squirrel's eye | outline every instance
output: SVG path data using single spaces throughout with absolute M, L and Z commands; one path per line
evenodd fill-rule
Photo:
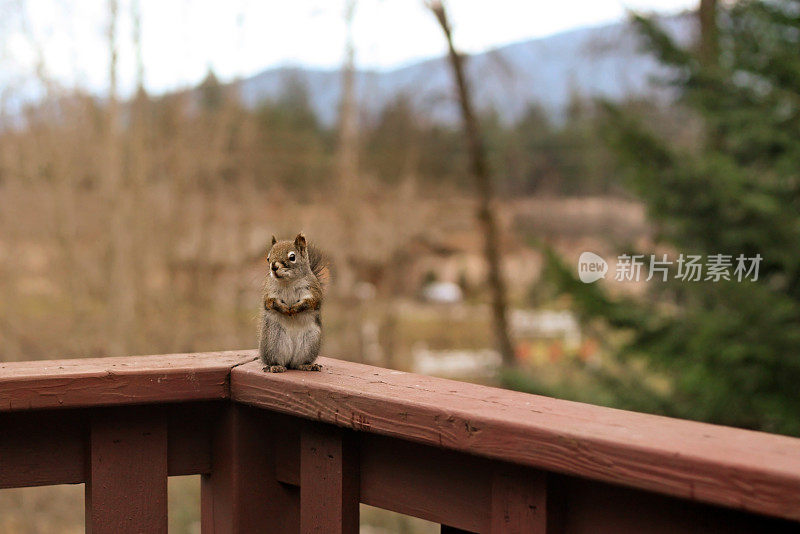
M 296 260 L 296 256 L 294 252 L 290 252 L 288 255 L 289 260 L 293 262 L 297 261 Z

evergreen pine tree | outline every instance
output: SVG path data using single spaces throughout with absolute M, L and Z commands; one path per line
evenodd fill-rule
M 622 164 L 628 186 L 645 204 L 658 232 L 658 241 L 685 255 L 730 255 L 735 268 L 737 256 L 762 257 L 757 280 L 737 281 L 730 268 L 731 280 L 690 282 L 672 280 L 667 283 L 649 282 L 647 299 L 631 300 L 610 299 L 599 287 L 581 284 L 563 265 L 550 261 L 551 271 L 587 316 L 604 318 L 609 325 L 633 333 L 620 355 L 639 357 L 670 378 L 672 392 L 657 405 L 670 415 L 796 435 L 800 435 L 800 170 L 800 1 L 742 1 L 727 7 L 717 14 L 716 57 L 709 61 L 708 50 L 682 49 L 661 29 L 655 19 L 635 16 L 635 21 L 651 51 L 674 73 L 671 81 L 681 104 L 695 113 L 703 125 L 702 141 L 689 148 L 684 140 L 659 137 L 652 128 L 618 106 L 607 104 L 606 136 Z

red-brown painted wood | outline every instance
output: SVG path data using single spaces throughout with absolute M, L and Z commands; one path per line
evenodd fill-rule
M 25 487 L 48 485 L 84 483 L 86 479 L 86 459 L 89 451 L 90 421 L 92 416 L 98 409 L 82 410 L 55 410 L 0 413 L 0 488 Z M 210 419 L 220 407 L 208 403 L 189 404 L 165 407 L 157 406 L 143 407 L 139 410 L 148 413 L 148 417 L 168 417 L 168 472 L 170 476 L 208 473 L 211 469 L 211 454 Z M 104 408 L 99 409 L 113 417 L 124 419 L 128 407 L 120 407 L 118 412 Z
M 267 375 L 256 362 L 235 367 L 231 373 L 231 397 L 239 402 L 362 431 L 402 438 L 547 470 L 625 485 L 695 500 L 800 520 L 800 439 L 606 408 L 322 358 L 322 373 L 294 372 Z
M 751 534 L 757 533 L 782 534 L 798 533 L 798 523 L 685 500 L 599 482 L 549 475 L 547 483 L 558 482 L 560 493 L 556 503 L 561 505 L 560 523 L 554 532 L 561 534 Z
M 152 403 L 159 402 L 223 399 L 228 397 L 228 380 L 231 367 L 255 359 L 254 351 L 224 352 L 146 356 L 0 363 L 0 412 L 35 409 Z
M 118 412 L 99 414 L 91 422 L 89 470 L 86 486 L 86 532 L 93 534 L 167 534 L 167 422 L 165 418 L 127 410 L 123 413 Z
M 201 531 L 205 534 L 246 534 L 260 532 L 268 532 L 278 534 L 299 532 L 299 493 L 296 488 L 285 486 L 276 479 L 272 439 L 274 430 L 267 415 L 247 407 L 231 405 L 221 417 L 215 430 L 212 448 L 212 473 L 202 477 L 201 494 Z
M 168 464 L 170 476 L 178 476 L 210 473 L 212 468 L 211 451 L 212 434 L 215 422 L 229 405 L 216 402 L 198 402 L 168 406 L 166 411 L 169 419 L 168 428 L 169 439 L 168 450 Z
M 798 528 L 796 523 L 638 490 L 547 473 L 546 477 L 536 470 L 444 449 L 381 436 L 350 431 L 349 437 L 359 440 L 361 502 L 367 504 L 443 524 L 442 532 L 492 532 L 495 507 L 503 519 L 508 512 L 510 527 L 501 522 L 499 532 L 512 531 L 515 509 L 524 520 L 526 511 L 510 505 L 506 513 L 506 503 L 536 506 L 531 530 L 520 529 L 521 532 L 534 532 L 545 524 L 547 534 L 652 533 L 703 533 L 794 532 Z M 283 482 L 300 485 L 299 464 L 300 440 L 285 439 L 276 455 L 288 459 L 280 475 Z M 538 514 L 544 508 L 547 517 Z
M 351 437 L 359 439 L 360 460 L 360 499 L 362 503 L 443 524 L 456 531 L 471 532 L 544 532 L 547 521 L 547 499 L 545 474 L 525 467 L 511 465 L 461 453 L 375 435 L 357 433 Z M 286 458 L 285 468 L 279 475 L 282 481 L 299 485 L 299 445 L 286 440 L 276 452 L 277 456 Z
M 381 436 L 362 434 L 360 438 L 361 472 L 361 501 L 366 504 L 474 532 L 488 532 L 490 518 L 491 463 L 483 458 Z
M 87 481 L 87 527 L 100 532 L 126 532 L 133 521 L 151 532 L 164 532 L 166 474 L 206 473 L 203 484 L 203 531 L 208 532 L 244 532 L 353 531 L 359 501 L 434 520 L 468 532 L 542 531 L 575 534 L 611 532 L 793 532 L 798 524 L 737 511 L 741 509 L 798 520 L 800 516 L 800 440 L 579 404 L 325 359 L 322 373 L 263 374 L 257 364 L 235 365 L 254 357 L 253 352 L 237 352 L 229 362 L 207 361 L 195 368 L 190 355 L 66 362 L 73 366 L 59 371 L 51 362 L 0 365 L 0 488 Z M 301 492 L 309 512 L 301 526 Z M 268 409 L 260 410 L 226 400 L 230 399 Z M 217 357 L 206 353 L 196 361 Z M 211 402 L 181 403 L 201 399 Z
M 300 486 L 300 455 L 301 451 L 300 440 L 300 431 L 305 421 L 300 419 L 295 419 L 275 414 L 276 431 L 273 433 L 276 476 L 280 482 Z
M 0 488 L 26 487 L 54 484 L 81 483 L 85 481 L 85 462 L 87 447 L 88 426 L 86 414 L 62 413 L 58 414 L 48 413 L 8 413 L 0 414 Z
M 358 457 L 354 446 L 341 429 L 319 425 L 308 425 L 301 431 L 300 480 L 300 533 L 305 534 L 357 534 L 359 530 L 359 484 Z
M 553 531 L 548 531 L 548 509 L 547 478 L 545 473 L 534 471 L 520 466 L 498 463 L 493 467 L 491 497 L 491 534 L 545 534 Z

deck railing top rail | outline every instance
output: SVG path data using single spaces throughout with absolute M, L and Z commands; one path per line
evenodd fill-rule
M 229 398 L 231 369 L 237 365 L 252 361 L 256 356 L 251 350 L 222 352 L 81 359 L 49 360 L 0 363 L 0 412 L 36 409 L 89 407 L 134 404 L 163 403 L 181 401 L 222 399 Z
M 0 412 L 225 399 L 294 416 L 536 468 L 779 517 L 800 520 L 800 439 L 606 408 L 331 359 L 321 358 L 322 372 L 263 373 L 253 350 L 214 353 L 9 363 L 0 364 Z

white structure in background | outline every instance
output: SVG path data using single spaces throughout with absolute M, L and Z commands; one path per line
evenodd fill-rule
M 581 343 L 581 330 L 577 320 L 573 314 L 567 311 L 537 310 L 512 310 L 510 316 L 510 322 L 513 336 L 519 338 L 530 338 L 563 339 L 565 349 L 572 350 L 577 349 Z
M 450 304 L 462 302 L 463 298 L 463 293 L 461 287 L 454 283 L 450 282 L 433 282 L 428 284 L 423 288 L 422 293 L 423 298 L 430 302 Z
M 493 349 L 470 350 L 431 350 L 422 343 L 412 349 L 413 369 L 415 373 L 456 378 L 472 378 L 493 376 L 502 363 L 499 353 Z M 510 319 L 513 336 L 518 339 L 561 339 L 566 350 L 577 350 L 581 343 L 581 333 L 579 324 L 574 315 L 567 311 L 537 310 L 511 310 Z
M 490 349 L 476 350 L 430 350 L 426 347 L 422 346 L 413 349 L 414 372 L 429 375 L 452 377 L 481 377 L 494 375 L 501 362 L 499 352 Z

